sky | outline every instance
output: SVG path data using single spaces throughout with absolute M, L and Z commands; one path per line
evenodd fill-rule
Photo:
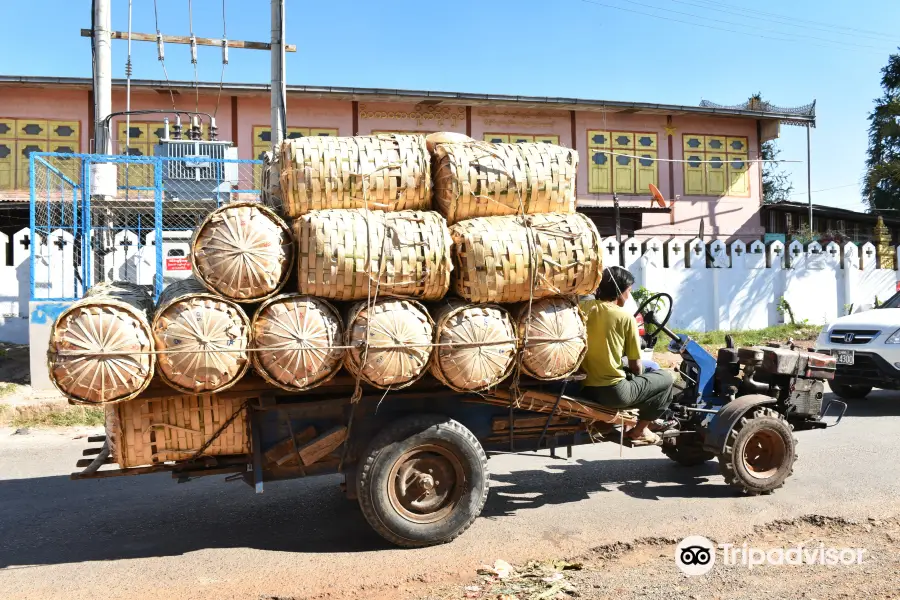
M 726 105 L 741 103 L 757 91 L 775 105 L 793 107 L 816 101 L 818 127 L 812 131 L 812 202 L 861 210 L 860 182 L 864 174 L 869 113 L 880 92 L 880 71 L 900 43 L 900 3 L 896 0 L 754 0 L 504 0 L 410 1 L 286 0 L 287 40 L 299 49 L 287 58 L 287 83 L 587 98 L 696 105 L 703 99 Z M 91 76 L 90 42 L 78 30 L 90 27 L 90 0 L 43 0 L 39 3 L 0 0 L 0 22 L 12 23 L 0 38 L 0 73 L 8 75 Z M 224 0 L 224 26 L 228 39 L 269 40 L 269 3 L 264 0 Z M 807 201 L 806 129 L 782 126 L 780 159 L 800 162 L 783 165 L 791 175 L 795 201 Z M 267 52 L 231 49 L 225 76 L 227 82 L 266 82 L 270 76 Z M 223 0 L 191 0 L 194 34 L 203 37 L 223 37 Z M 157 0 L 159 29 L 167 35 L 190 35 L 189 0 Z M 134 78 L 163 79 L 154 43 L 133 43 Z M 193 80 L 188 46 L 166 45 L 166 67 L 172 80 Z M 199 48 L 198 79 L 217 82 L 222 74 L 220 49 Z M 153 0 L 133 0 L 133 32 L 156 33 Z M 113 30 L 127 30 L 128 0 L 112 0 Z M 114 77 L 124 77 L 126 42 L 113 42 Z

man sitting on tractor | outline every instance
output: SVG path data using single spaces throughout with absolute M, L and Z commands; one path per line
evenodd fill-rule
M 670 374 L 660 370 L 645 372 L 642 367 L 635 318 L 622 308 L 630 296 L 635 277 L 623 267 L 613 266 L 605 269 L 594 300 L 580 303 L 588 318 L 587 325 L 588 349 L 582 366 L 587 375 L 582 392 L 586 399 L 611 408 L 637 409 L 639 422 L 624 435 L 636 446 L 661 444 L 661 437 L 650 429 L 653 422 L 661 417 L 671 402 L 674 379 Z M 622 356 L 628 358 L 628 370 L 622 367 Z

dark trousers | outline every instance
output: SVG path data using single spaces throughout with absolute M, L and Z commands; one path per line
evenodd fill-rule
M 637 409 L 640 420 L 653 420 L 661 417 L 671 402 L 674 379 L 669 373 L 662 371 L 653 371 L 624 380 L 613 386 L 604 387 L 584 386 L 581 391 L 581 396 L 588 400 L 610 408 L 623 409 Z

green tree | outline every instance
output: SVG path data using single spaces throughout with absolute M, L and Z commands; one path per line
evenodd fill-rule
M 778 163 L 765 162 L 763 166 L 762 180 L 763 192 L 763 202 L 767 204 L 789 200 L 793 189 L 789 174 L 780 167 Z M 761 155 L 762 160 L 776 160 L 782 152 L 773 139 L 762 144 Z
M 864 199 L 870 210 L 889 209 L 900 209 L 900 54 L 892 54 L 889 58 L 888 63 L 882 70 L 881 84 L 884 92 L 883 96 L 875 100 L 875 107 L 870 114 L 869 141 L 867 168 L 864 185 Z

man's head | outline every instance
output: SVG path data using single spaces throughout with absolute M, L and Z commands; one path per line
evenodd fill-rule
M 632 286 L 634 282 L 634 276 L 627 270 L 618 266 L 612 266 L 604 269 L 602 279 L 596 293 L 597 300 L 606 301 L 615 301 L 619 306 L 623 306 L 625 302 L 630 296 Z

